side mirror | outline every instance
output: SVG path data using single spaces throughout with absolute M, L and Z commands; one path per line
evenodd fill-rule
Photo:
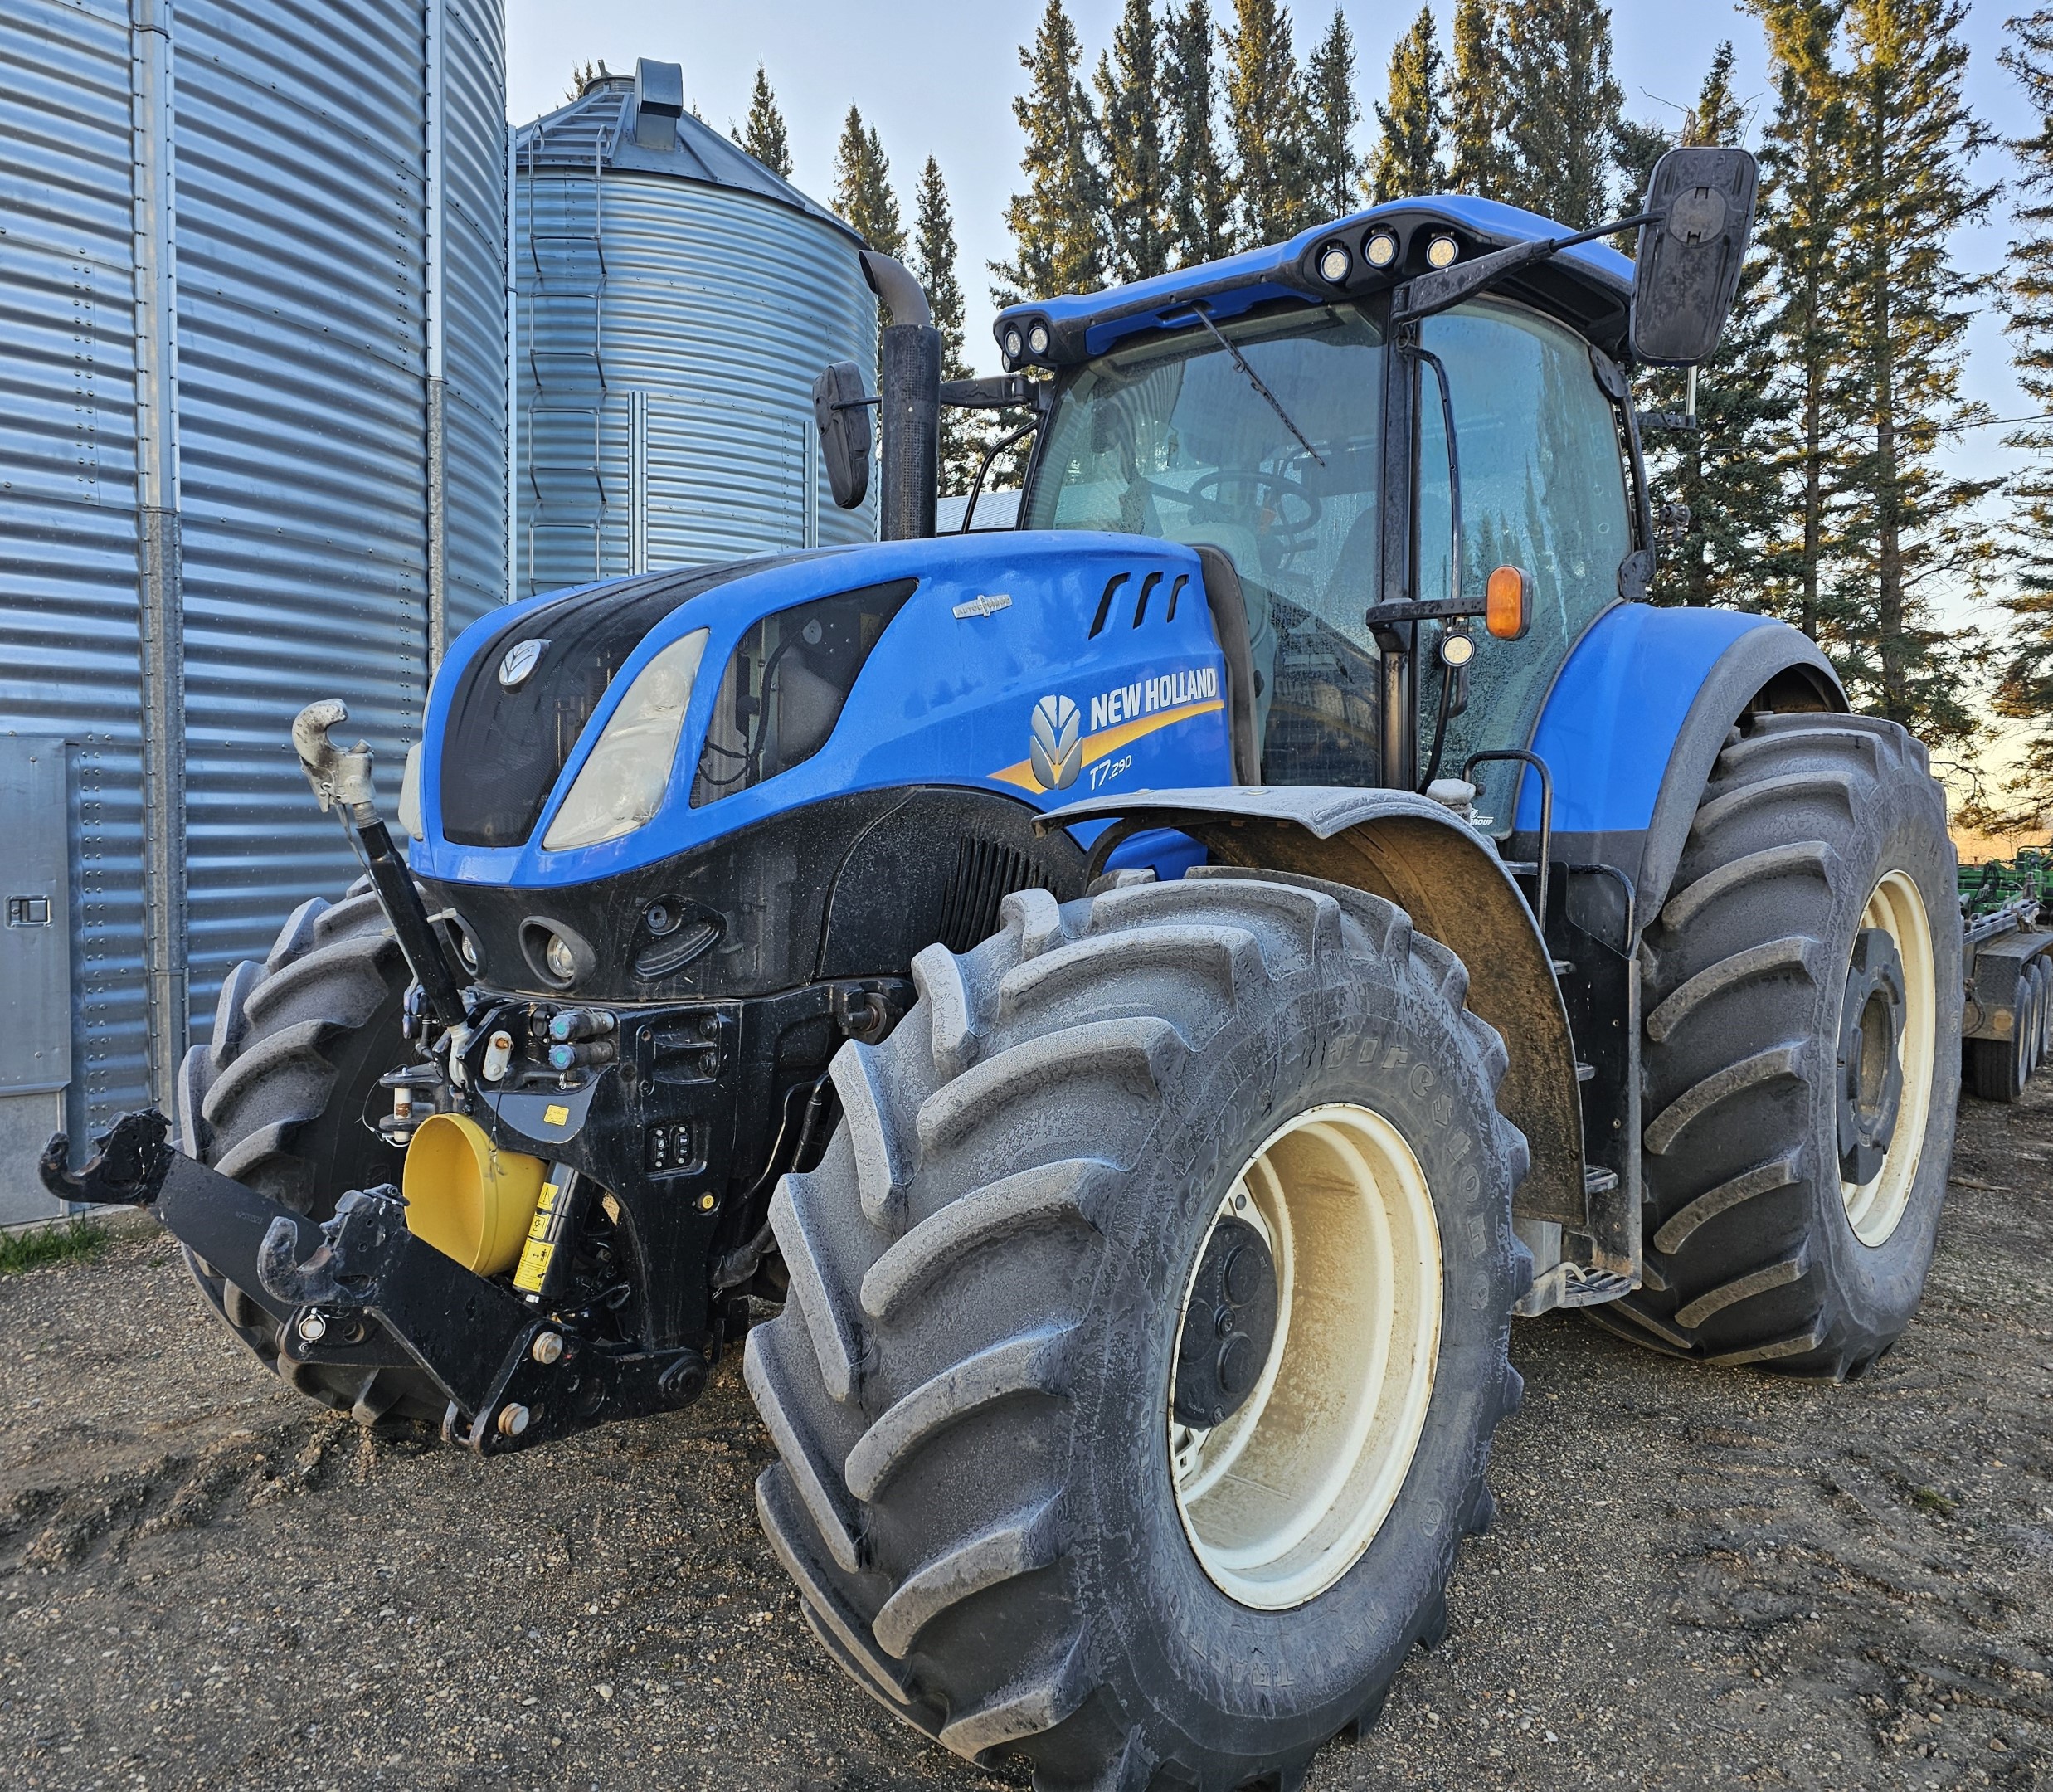
M 1645 364 L 1680 366 L 1700 363 L 1714 352 L 1734 296 L 1754 215 L 1759 178 L 1754 157 L 1741 149 L 1685 146 L 1670 150 L 1656 163 L 1642 210 L 1657 216 L 1639 231 L 1630 334 L 1633 356 Z
M 868 488 L 873 436 L 867 407 L 873 402 L 867 393 L 863 373 L 855 363 L 844 361 L 833 363 L 816 378 L 812 389 L 815 422 L 834 499 L 838 507 L 850 510 L 863 504 Z

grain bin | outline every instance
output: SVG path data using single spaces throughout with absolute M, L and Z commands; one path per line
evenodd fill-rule
M 875 365 L 876 305 L 856 260 L 860 241 L 847 226 L 687 110 L 679 66 L 642 61 L 635 76 L 601 75 L 568 105 L 520 129 L 516 138 L 514 264 L 518 286 L 513 539 L 517 595 L 643 571 L 874 537 L 874 500 L 854 513 L 838 511 L 827 494 L 812 424 L 810 385 L 820 369 L 838 359 Z
M 309 896 L 335 896 L 356 873 L 340 833 L 314 811 L 286 740 L 292 714 L 314 695 L 343 694 L 396 782 L 439 642 L 506 594 L 506 153 L 503 16 L 495 0 L 10 0 L 0 20 L 0 830 L 34 845 L 1 876 L 0 974 L 12 1049 L 0 1053 L 0 1221 L 45 1210 L 20 1155 L 62 1118 L 76 1136 L 147 1098 L 166 1103 L 187 1027 L 202 1040 L 225 970 L 266 949 L 279 915 Z

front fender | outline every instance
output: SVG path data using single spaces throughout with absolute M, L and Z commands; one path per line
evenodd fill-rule
M 1200 841 L 1215 863 L 1318 877 L 1381 896 L 1405 909 L 1419 928 L 1456 952 L 1469 971 L 1468 1006 L 1503 1036 L 1511 1064 L 1498 1098 L 1503 1112 L 1526 1133 L 1532 1167 L 1514 1203 L 1520 1217 L 1586 1226 L 1581 1105 L 1569 1022 L 1549 955 L 1521 894 L 1488 845 L 1442 806 L 1403 791 L 1384 789 L 1240 786 L 1147 791 L 1070 805 L 1039 819 L 1044 828 L 1117 816 L 1096 842 L 1092 869 L 1100 868 L 1121 838 L 1142 830 L 1173 829 Z

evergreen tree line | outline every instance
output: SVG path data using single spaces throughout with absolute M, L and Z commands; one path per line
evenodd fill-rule
M 1277 0 L 1223 0 L 1216 18 L 1210 0 L 1126 0 L 1110 43 L 1086 75 L 1086 51 L 1063 0 L 1047 0 L 1034 40 L 1019 52 L 1029 84 L 1013 107 L 1025 140 L 1022 187 L 1006 208 L 1014 256 L 990 268 L 999 304 L 1137 280 L 1276 241 L 1369 203 L 1453 188 L 1520 204 L 1581 229 L 1597 223 L 1636 192 L 1664 135 L 1625 116 L 1625 95 L 1613 74 L 1609 10 L 1597 0 L 1457 0 L 1450 51 L 1442 49 L 1432 9 L 1424 6 L 1390 52 L 1384 100 L 1364 106 L 1354 37 L 1340 9 L 1301 61 L 1289 9 Z
M 1967 765 L 1993 713 L 2020 725 L 2023 756 L 1970 801 L 1964 818 L 1989 826 L 2041 826 L 2053 805 L 2053 5 L 2011 20 L 2002 62 L 2031 101 L 2036 132 L 2001 145 L 1965 104 L 1965 0 L 1749 0 L 1769 52 L 1767 92 L 1738 93 L 1730 45 L 1720 47 L 1691 107 L 1671 127 L 1631 119 L 1613 70 L 1609 10 L 1594 0 L 1457 0 L 1447 44 L 1424 8 L 1391 49 L 1383 100 L 1360 104 L 1354 41 L 1340 12 L 1301 62 L 1287 7 L 1266 1 L 1128 0 L 1093 66 L 1061 0 L 1047 0 L 1024 65 L 1022 184 L 1006 209 L 1014 254 L 990 269 L 995 301 L 1093 290 L 1267 243 L 1367 202 L 1446 189 L 1501 199 L 1584 228 L 1631 207 L 1656 158 L 1673 143 L 1747 144 L 1762 164 L 1761 212 L 1729 326 L 1695 383 L 1698 430 L 1655 433 L 1647 444 L 1666 527 L 1658 601 L 1756 609 L 1788 619 L 1821 643 L 1861 709 L 1900 721 Z M 909 237 L 876 134 L 852 107 L 836 159 L 836 207 L 875 246 L 907 260 L 932 295 L 954 377 L 964 373 L 962 290 L 946 184 L 932 158 L 921 173 Z M 2002 309 L 2028 411 L 2005 439 L 2026 455 L 2026 470 L 2003 486 L 1951 472 L 1942 451 L 1967 430 L 1999 426 L 1962 394 L 1969 321 L 1987 305 Z M 1997 147 L 2012 161 L 2017 237 L 2003 276 L 1971 275 L 1950 251 L 1958 231 L 1987 217 L 2002 189 L 1981 173 Z M 788 172 L 781 122 L 761 72 L 743 145 Z M 964 489 L 978 455 L 975 426 L 951 420 L 949 486 Z M 1643 411 L 1681 411 L 1684 375 L 1641 373 Z M 1944 621 L 1947 598 L 1992 597 L 1998 625 L 1984 632 Z

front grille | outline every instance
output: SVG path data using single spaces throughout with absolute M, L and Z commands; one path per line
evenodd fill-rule
M 1007 894 L 1029 888 L 1050 888 L 1048 878 L 1024 853 L 996 842 L 971 835 L 958 840 L 956 862 L 942 898 L 937 937 L 953 952 L 966 952 L 997 930 L 1000 903 Z

